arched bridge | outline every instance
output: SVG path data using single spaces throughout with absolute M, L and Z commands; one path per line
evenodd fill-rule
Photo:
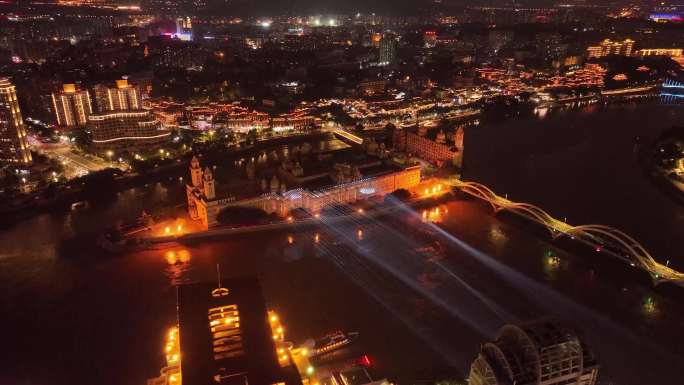
M 684 273 L 680 272 L 658 262 L 651 255 L 640 243 L 630 236 L 619 230 L 605 225 L 586 225 L 574 226 L 553 217 L 542 209 L 532 204 L 515 202 L 498 195 L 486 186 L 475 182 L 465 182 L 453 177 L 448 183 L 465 193 L 478 198 L 488 203 L 496 213 L 505 210 L 526 218 L 543 225 L 549 232 L 552 238 L 556 239 L 566 236 L 592 246 L 598 252 L 608 254 L 645 271 L 649 273 L 655 283 L 671 282 L 684 287 Z

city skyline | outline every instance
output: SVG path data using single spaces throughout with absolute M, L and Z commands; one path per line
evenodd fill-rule
M 684 6 L 666 2 L 397 0 L 353 1 L 150 0 L 136 1 L 0 2 L 0 332 L 6 347 L 0 355 L 0 384 L 292 385 L 571 385 L 677 385 L 683 377 L 684 261 L 681 255 L 684 221 Z

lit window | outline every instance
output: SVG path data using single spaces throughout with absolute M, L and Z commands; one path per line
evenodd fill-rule
M 209 325 L 212 333 L 214 357 L 215 360 L 236 357 L 244 355 L 240 325 L 239 313 L 236 305 L 226 305 L 209 309 L 208 314 Z

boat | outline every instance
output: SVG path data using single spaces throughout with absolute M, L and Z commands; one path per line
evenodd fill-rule
M 358 332 L 347 332 L 337 331 L 330 333 L 314 341 L 314 345 L 309 356 L 312 358 L 319 357 L 347 346 L 353 342 L 358 338 L 359 334 Z
M 71 206 L 71 210 L 77 210 L 88 207 L 88 202 L 86 201 L 80 201 L 73 203 Z

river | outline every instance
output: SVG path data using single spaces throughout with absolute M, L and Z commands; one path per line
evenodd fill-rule
M 577 109 L 554 110 L 543 115 L 468 128 L 465 139 L 465 178 L 485 184 L 501 195 L 507 194 L 510 199 L 537 205 L 558 219 L 566 218 L 570 224 L 604 224 L 618 228 L 640 241 L 661 264 L 669 260 L 675 266 L 684 271 L 684 207 L 668 197 L 646 177 L 638 161 L 635 147 L 638 137 L 641 144 L 647 145 L 664 131 L 675 125 L 684 125 L 684 105 L 677 106 L 648 103 L 644 104 L 593 105 Z
M 143 208 L 183 204 L 184 192 L 177 180 L 119 192 L 115 197 L 104 197 L 81 210 L 46 213 L 2 227 L 0 236 L 0 333 L 4 346 L 0 353 L 0 383 L 56 385 L 79 383 L 138 384 L 156 374 L 162 363 L 162 339 L 175 314 L 175 282 L 211 280 L 215 274 L 215 264 L 219 262 L 225 275 L 258 274 L 269 305 L 282 315 L 288 339 L 298 342 L 338 329 L 360 331 L 362 348 L 375 359 L 374 371 L 381 375 L 395 373 L 416 379 L 429 373 L 450 373 L 447 367 L 455 368 L 456 375 L 464 375 L 481 342 L 490 337 L 501 324 L 550 314 L 559 317 L 582 330 L 604 366 L 605 377 L 620 384 L 678 384 L 667 379 L 682 378 L 683 337 L 680 326 L 684 315 L 682 300 L 649 287 L 647 283 L 595 267 L 590 258 L 576 257 L 509 219 L 501 221 L 478 202 L 457 200 L 443 207 L 435 219 L 454 239 L 430 227 L 447 250 L 444 262 L 389 258 L 402 253 L 402 239 L 411 240 L 413 232 L 391 223 L 363 220 L 346 226 L 329 226 L 298 233 L 279 232 L 109 257 L 92 247 L 93 238 L 115 220 L 134 218 Z M 683 210 L 644 178 L 632 152 L 636 135 L 654 137 L 684 117 L 682 109 L 655 105 L 623 105 L 562 111 L 544 116 L 475 127 L 466 132 L 466 178 L 484 183 L 513 199 L 534 203 L 573 223 L 605 223 L 625 230 L 640 240 L 658 259 L 668 258 L 681 264 Z M 186 250 L 190 261 L 184 265 L 169 264 L 167 252 Z M 414 221 L 416 227 L 427 226 L 406 212 L 399 223 Z M 320 232 L 321 242 L 315 243 L 315 231 Z M 358 229 L 365 231 L 359 241 Z

